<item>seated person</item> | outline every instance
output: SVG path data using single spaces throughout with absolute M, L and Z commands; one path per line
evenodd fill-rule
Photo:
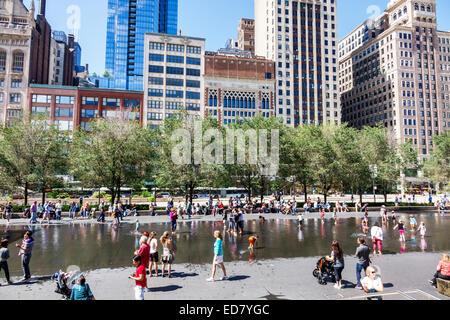
M 363 289 L 366 293 L 370 293 L 383 292 L 384 290 L 384 286 L 380 276 L 377 276 L 377 273 L 374 267 L 370 266 L 369 266 L 366 271 L 367 276 L 366 276 L 361 282 Z M 381 295 L 380 297 L 369 297 L 368 300 L 376 299 L 378 300 L 382 300 L 382 299 Z
M 71 293 L 70 300 L 95 300 L 94 296 L 91 291 L 89 286 L 86 282 L 85 276 L 81 275 L 78 279 L 76 284 L 74 286 Z
M 437 278 L 443 279 L 446 280 L 450 280 L 450 262 L 449 255 L 447 254 L 443 254 L 442 257 L 441 261 L 438 263 L 437 270 L 432 280 L 430 280 L 433 286 L 437 287 Z

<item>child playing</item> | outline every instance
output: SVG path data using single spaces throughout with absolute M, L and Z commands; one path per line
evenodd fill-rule
M 404 224 L 402 220 L 399 220 L 398 224 L 395 226 L 393 230 L 394 230 L 398 229 L 400 236 L 400 241 L 404 242 L 406 241 L 405 236 Z
M 146 273 L 145 267 L 141 262 L 141 257 L 142 256 L 138 255 L 133 258 L 133 263 L 136 268 L 136 273 L 130 276 L 129 275 L 129 279 L 135 280 L 135 299 L 138 300 L 144 300 L 144 291 L 147 286 Z
M 419 231 L 422 238 L 424 238 L 426 233 L 426 230 L 425 223 L 422 221 L 418 229 L 418 231 Z
M 411 230 L 414 231 L 415 231 L 416 226 L 417 224 L 417 222 L 413 215 L 410 215 L 410 222 Z
M 138 219 L 136 219 L 136 225 L 135 232 L 138 233 L 139 233 L 140 223 Z
M 256 242 L 259 238 L 258 236 L 250 236 L 249 239 L 249 243 L 250 245 L 248 249 L 250 250 L 254 250 L 254 249 Z
M 394 210 L 392 210 L 391 214 L 391 218 L 393 222 L 396 222 L 396 215 Z
M 302 213 L 300 213 L 298 217 L 298 226 L 301 228 L 303 225 L 304 218 Z
M 12 284 L 13 283 L 10 279 L 8 265 L 7 261 L 10 257 L 10 255 L 8 247 L 8 240 L 5 239 L 1 241 L 0 252 L 0 270 L 4 269 L 2 270 L 5 272 L 5 276 L 8 283 L 8 284 Z
M 322 222 L 322 225 L 325 221 L 324 222 L 325 212 L 325 208 L 322 208 L 322 209 L 321 213 L 320 218 Z

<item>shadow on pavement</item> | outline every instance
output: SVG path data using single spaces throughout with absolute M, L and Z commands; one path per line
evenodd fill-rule
M 168 292 L 175 291 L 179 289 L 183 288 L 183 287 L 176 285 L 171 285 L 167 286 L 154 288 L 149 288 L 148 292 Z
M 176 272 L 172 272 L 171 274 L 172 278 L 179 278 L 194 277 L 199 275 L 196 273 L 192 273 Z
M 239 281 L 244 280 L 248 278 L 250 278 L 250 276 L 246 276 L 243 275 L 239 276 L 234 276 L 229 278 L 228 281 Z

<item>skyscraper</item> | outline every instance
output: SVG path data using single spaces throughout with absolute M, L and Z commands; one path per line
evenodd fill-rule
M 450 102 L 449 94 L 450 72 L 449 60 L 450 32 L 439 31 L 437 27 L 436 0 L 391 0 L 386 10 L 377 18 L 364 22 L 341 40 L 339 44 L 340 86 L 343 121 L 356 128 L 375 125 L 380 122 L 386 126 L 398 145 L 409 140 L 422 158 L 428 156 L 433 146 L 432 137 L 450 129 Z
M 337 9 L 336 0 L 255 0 L 255 54 L 276 62 L 276 107 L 277 117 L 283 118 L 285 124 L 293 126 L 309 123 L 319 124 L 330 121 L 339 123 L 341 118 L 340 114 L 338 80 L 337 33 Z
M 106 59 L 105 64 L 106 70 L 113 77 L 112 86 L 117 89 L 138 90 L 142 90 L 143 86 L 144 36 L 146 32 L 177 34 L 178 8 L 178 0 L 108 0 L 107 40 L 106 45 Z

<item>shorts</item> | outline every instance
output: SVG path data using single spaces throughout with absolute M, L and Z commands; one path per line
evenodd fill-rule
M 168 254 L 170 255 L 163 255 L 161 259 L 162 263 L 165 264 L 172 264 L 174 260 L 174 258 L 172 254 Z
M 135 289 L 135 300 L 144 300 L 144 292 L 145 288 L 140 286 L 136 286 Z
M 154 252 L 156 253 L 151 253 L 150 256 L 150 261 L 152 262 L 156 262 L 156 264 L 159 260 L 158 252 Z
M 405 231 L 403 230 L 399 230 L 400 235 L 404 235 L 405 233 Z
M 213 265 L 215 264 L 216 265 L 223 263 L 223 256 L 224 255 L 220 256 L 214 256 Z M 216 258 L 216 257 L 217 257 L 217 261 Z

